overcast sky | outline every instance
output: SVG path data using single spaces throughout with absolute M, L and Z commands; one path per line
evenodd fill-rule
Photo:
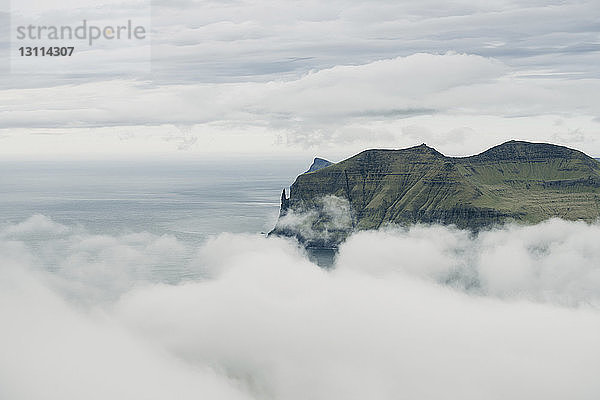
M 371 147 L 401 148 L 424 142 L 448 155 L 470 155 L 509 139 L 553 142 L 577 148 L 593 156 L 600 156 L 600 20 L 597 1 L 445 1 L 437 0 L 409 1 L 191 1 L 52 1 L 19 0 L 10 7 L 13 68 L 0 79 L 0 154 L 6 157 L 122 156 L 149 157 L 157 156 L 194 157 L 228 154 L 319 156 L 337 160 Z M 17 48 L 25 43 L 13 40 L 18 24 L 78 26 L 84 20 L 100 26 L 117 25 L 130 20 L 151 30 L 148 40 L 75 42 L 74 57 L 59 59 L 17 57 Z M 67 41 L 55 41 L 53 45 L 74 45 Z M 32 40 L 24 45 L 43 45 Z

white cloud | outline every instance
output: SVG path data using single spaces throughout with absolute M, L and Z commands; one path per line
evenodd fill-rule
M 396 274 L 403 274 L 489 296 L 497 296 L 503 298 L 520 298 L 545 302 L 554 302 L 565 305 L 600 305 L 600 254 L 593 238 L 600 232 L 600 225 L 554 219 L 532 226 L 511 225 L 482 232 L 473 238 L 465 231 L 439 226 L 415 226 L 407 230 L 392 228 L 381 231 L 366 231 L 352 236 L 340 249 L 339 264 L 342 268 L 357 269 L 375 276 L 384 277 Z M 379 259 L 378 263 L 368 262 L 373 259 Z
M 202 277 L 179 284 L 149 283 L 128 289 L 115 301 L 94 300 L 83 309 L 64 286 L 55 285 L 53 274 L 38 256 L 40 247 L 6 238 L 0 242 L 0 352 L 0 394 L 11 399 L 50 398 L 183 398 L 364 399 L 431 398 L 596 399 L 600 391 L 597 377 L 600 355 L 597 338 L 600 333 L 598 226 L 556 220 L 530 227 L 511 226 L 486 232 L 474 239 L 462 231 L 437 226 L 356 234 L 342 247 L 334 271 L 322 270 L 310 262 L 292 241 L 226 233 L 203 244 L 192 266 Z M 161 262 L 162 253 L 185 252 L 185 244 L 143 233 L 113 237 L 74 232 L 65 237 L 47 238 L 43 247 L 57 249 L 58 259 L 78 261 L 87 286 L 102 278 L 85 268 L 87 262 L 80 254 L 100 254 L 110 262 L 103 266 L 107 273 L 127 268 L 132 262 L 142 269 Z M 107 256 L 111 253 L 141 253 L 132 258 Z M 480 286 L 466 285 L 470 278 Z M 122 278 L 140 280 L 138 275 Z
M 116 236 L 89 233 L 82 226 L 70 227 L 57 223 L 42 215 L 35 215 L 20 223 L 7 225 L 0 229 L 0 238 L 7 243 L 27 245 L 32 251 L 27 252 L 28 264 L 42 274 L 46 274 L 52 286 L 77 303 L 87 305 L 113 300 L 136 285 L 141 285 L 157 280 L 156 275 L 167 269 L 180 275 L 185 273 L 185 260 L 191 256 L 192 251 L 188 249 L 173 236 L 166 235 L 158 236 L 146 232 Z
M 80 72 L 96 68 L 96 73 L 7 75 L 1 78 L 0 97 L 9 107 L 0 108 L 2 149 L 6 154 L 41 155 L 111 154 L 115 151 L 152 157 L 158 152 L 173 154 L 183 151 L 199 153 L 228 152 L 227 143 L 245 152 L 303 151 L 307 148 L 350 154 L 372 146 L 387 147 L 419 143 L 427 138 L 409 139 L 402 134 L 403 125 L 419 125 L 439 138 L 456 129 L 472 129 L 458 150 L 475 153 L 483 143 L 496 144 L 505 138 L 530 138 L 586 145 L 590 152 L 600 153 L 597 124 L 588 122 L 598 116 L 597 24 L 594 17 L 597 6 L 594 1 L 543 1 L 447 2 L 436 0 L 418 2 L 358 1 L 350 0 L 294 2 L 272 0 L 256 2 L 154 1 L 152 7 L 152 74 L 141 73 L 121 74 L 120 70 L 148 64 L 142 55 L 148 47 L 82 50 L 63 66 Z M 27 1 L 13 4 L 13 13 L 35 14 L 40 22 L 75 24 L 84 18 L 101 23 L 131 18 L 145 19 L 150 10 L 146 3 L 126 1 L 108 5 L 91 1 L 72 3 Z M 581 134 L 550 133 L 544 117 L 569 119 L 570 130 Z M 106 128 L 120 131 L 120 137 L 133 131 L 127 144 L 106 133 Z M 43 144 L 35 135 L 41 130 L 52 135 L 60 133 L 68 136 L 46 138 Z M 190 126 L 190 134 L 182 138 L 175 126 Z M 507 120 L 522 117 L 520 128 Z M 512 129 L 497 133 L 499 124 Z M 444 138 L 429 145 L 447 145 Z M 155 140 L 156 132 L 162 131 L 163 140 Z M 442 131 L 438 127 L 452 120 Z M 488 117 L 488 125 L 478 123 Z
M 0 230 L 0 236 L 43 235 L 61 235 L 69 232 L 70 231 L 69 227 L 55 222 L 45 216 L 40 214 L 36 214 L 24 221 L 13 225 L 7 225 L 4 229 Z
M 301 212 L 290 210 L 283 216 L 278 219 L 276 228 L 281 232 L 289 231 L 289 233 L 298 234 L 300 238 L 315 245 L 319 243 L 337 243 L 348 231 L 352 229 L 352 221 L 351 208 L 347 199 L 338 197 L 332 195 L 328 195 L 321 198 L 316 201 L 312 209 Z
M 63 151 L 69 154 L 96 152 L 115 153 L 115 147 L 126 153 L 139 153 L 188 151 L 194 153 L 304 151 L 310 149 L 334 150 L 345 156 L 369 147 L 399 147 L 427 141 L 430 146 L 454 146 L 462 155 L 483 150 L 487 146 L 512 138 L 575 144 L 588 153 L 599 153 L 596 118 L 598 81 L 594 79 L 569 80 L 525 78 L 513 75 L 510 67 L 497 60 L 474 55 L 447 53 L 442 55 L 418 54 L 351 66 L 340 66 L 312 72 L 298 78 L 265 82 L 158 85 L 127 80 L 59 86 L 41 89 L 13 89 L 2 92 L 12 107 L 3 111 L 4 151 L 10 154 Z M 58 139 L 53 133 L 62 133 L 60 149 L 51 145 Z M 565 120 L 562 126 L 555 126 L 556 117 Z M 31 133 L 49 133 L 44 139 Z
M 0 350 L 3 356 L 0 362 L 0 394 L 3 398 L 19 400 L 34 399 L 128 399 L 132 398 L 159 399 L 175 397 L 183 399 L 204 397 L 230 399 L 248 399 L 226 378 L 217 374 L 208 367 L 189 368 L 185 363 L 153 346 L 144 339 L 134 335 L 101 313 L 84 314 L 64 301 L 42 284 L 36 275 L 26 270 L 22 264 L 10 263 L 3 251 L 0 288 L 0 314 L 2 321 L 2 329 L 0 333 Z
M 560 398 L 564 396 L 591 398 L 599 389 L 588 369 L 593 369 L 598 348 L 592 334 L 600 328 L 597 311 L 585 310 L 572 311 L 545 305 L 472 297 L 405 275 L 374 276 L 361 270 L 347 268 L 346 263 L 352 262 L 365 268 L 379 264 L 383 267 L 411 261 L 427 270 L 427 264 L 447 263 L 448 255 L 428 256 L 408 238 L 405 247 L 396 248 L 395 257 L 388 260 L 377 251 L 383 248 L 394 249 L 389 243 L 365 242 L 359 237 L 348 245 L 355 253 L 345 259 L 343 249 L 336 272 L 326 273 L 301 259 L 295 251 L 273 253 L 272 242 L 227 236 L 212 242 L 203 251 L 212 255 L 227 272 L 217 279 L 176 288 L 164 286 L 132 293 L 119 304 L 120 319 L 137 331 L 149 334 L 159 343 L 196 366 L 206 362 L 220 365 L 231 375 L 246 380 L 257 397 L 296 398 L 437 398 L 457 397 L 469 399 L 493 396 L 517 398 Z M 443 228 L 422 234 L 422 240 L 433 242 Z

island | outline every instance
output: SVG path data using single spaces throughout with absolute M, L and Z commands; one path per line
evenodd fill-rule
M 335 248 L 353 231 L 375 229 L 391 224 L 405 226 L 417 223 L 452 225 L 475 232 L 509 222 L 532 224 L 554 217 L 592 222 L 600 218 L 600 162 L 578 150 L 546 143 L 533 143 L 513 140 L 491 148 L 477 155 L 466 157 L 449 157 L 424 144 L 400 150 L 378 149 L 367 150 L 336 164 L 317 158 L 308 171 L 298 176 L 290 188 L 289 197 L 283 189 L 279 218 L 270 235 L 294 236 L 306 247 Z

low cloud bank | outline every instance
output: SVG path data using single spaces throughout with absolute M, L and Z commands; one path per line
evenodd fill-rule
M 133 281 L 124 286 L 97 285 L 98 275 L 80 255 L 86 242 L 102 248 L 99 259 L 119 248 L 123 255 L 101 265 L 105 274 L 160 265 L 166 253 L 188 252 L 185 242 L 140 233 L 137 242 L 126 236 L 115 237 L 94 235 L 38 217 L 17 228 L 13 225 L 0 228 L 0 391 L 0 398 L 21 399 L 131 398 L 308 399 L 410 399 L 419 398 L 504 399 L 596 399 L 600 394 L 597 372 L 600 367 L 600 311 L 598 307 L 600 254 L 596 244 L 600 226 L 554 220 L 531 227 L 510 226 L 471 237 L 466 232 L 438 226 L 417 226 L 407 230 L 391 229 L 356 234 L 342 246 L 334 269 L 326 272 L 310 262 L 293 241 L 249 235 L 224 234 L 207 241 L 185 268 L 197 272 L 197 277 L 178 284 L 157 283 L 132 273 L 124 277 Z M 69 283 L 113 292 L 112 296 L 95 295 L 85 303 L 74 299 Z M 64 275 L 56 265 L 80 266 L 80 275 Z M 46 268 L 44 255 L 54 251 L 54 270 Z M 150 244 L 164 243 L 163 251 L 152 252 Z M 46 239 L 39 239 L 40 230 L 46 231 Z M 30 235 L 38 235 L 34 246 Z
M 386 278 L 395 275 L 404 275 L 450 286 L 472 294 L 496 296 L 507 299 L 519 298 L 570 306 L 585 305 L 600 307 L 600 247 L 597 242 L 600 237 L 600 225 L 554 219 L 532 226 L 511 225 L 482 232 L 476 236 L 462 230 L 439 226 L 415 226 L 409 229 L 390 228 L 378 231 L 365 231 L 354 235 L 342 246 L 338 260 L 338 268 L 350 269 L 371 275 Z
M 286 234 L 292 234 L 305 242 L 321 244 L 321 246 L 329 244 L 336 244 L 342 241 L 353 228 L 351 208 L 347 199 L 338 197 L 333 195 L 327 195 L 318 199 L 317 203 L 305 211 L 296 211 L 291 209 L 277 220 L 276 231 Z

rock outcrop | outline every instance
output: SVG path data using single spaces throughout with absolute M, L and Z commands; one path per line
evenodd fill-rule
M 310 167 L 305 173 L 309 173 L 317 171 L 328 166 L 332 164 L 333 163 L 329 161 L 321 158 L 314 158 L 312 165 Z
M 448 157 L 425 145 L 399 150 L 366 150 L 348 159 L 299 175 L 291 187 L 289 199 L 283 195 L 281 216 L 272 234 L 295 236 L 307 246 L 336 246 L 353 230 L 376 229 L 386 224 L 441 223 L 476 231 L 483 228 L 508 221 L 535 223 L 553 217 L 571 220 L 593 221 L 600 216 L 600 162 L 576 150 L 551 144 L 510 141 L 471 157 Z M 342 211 L 332 211 L 332 199 L 337 199 Z

